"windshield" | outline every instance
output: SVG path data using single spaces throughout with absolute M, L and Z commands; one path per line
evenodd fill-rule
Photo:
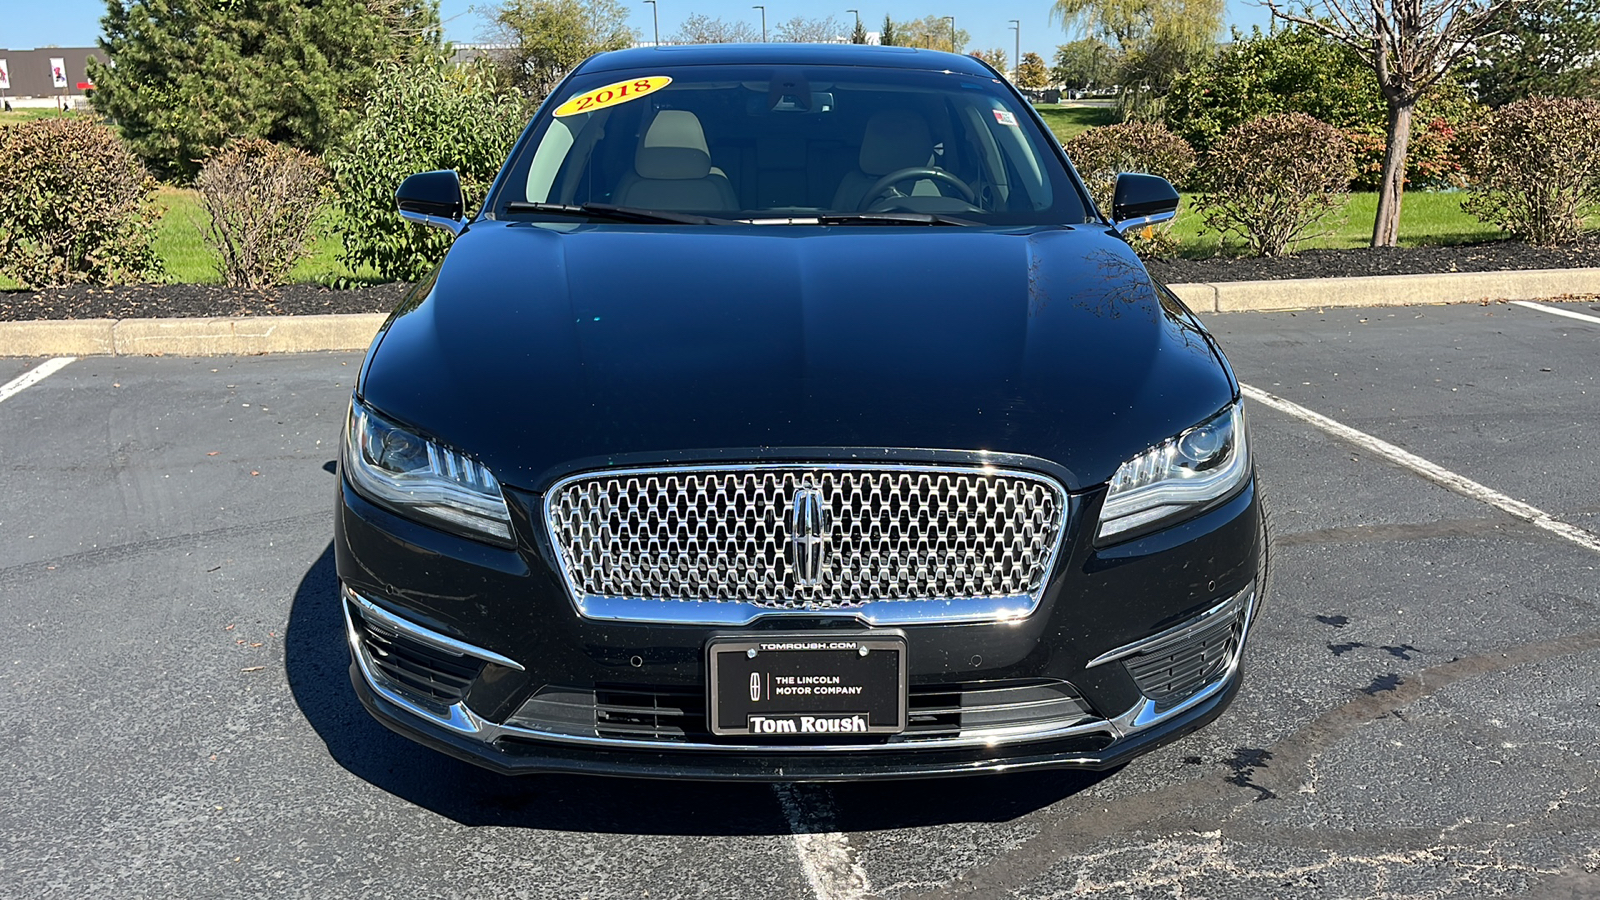
M 992 77 L 915 70 L 819 66 L 793 68 L 747 65 L 600 72 L 572 80 L 542 111 L 535 132 L 525 144 L 494 204 L 495 217 L 540 219 L 558 212 L 551 205 L 582 208 L 589 204 L 701 216 L 712 223 L 736 220 L 777 224 L 842 219 L 890 221 L 919 215 L 954 224 L 1076 224 L 1088 220 L 1084 205 L 1046 135 L 1011 92 Z

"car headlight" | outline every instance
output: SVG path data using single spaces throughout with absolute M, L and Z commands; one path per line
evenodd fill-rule
M 352 399 L 345 437 L 344 467 L 356 489 L 370 499 L 409 517 L 504 544 L 511 540 L 510 517 L 499 483 L 484 465 L 408 431 Z
M 1216 416 L 1124 462 L 1113 477 L 1101 514 L 1098 537 L 1103 539 L 1168 518 L 1194 512 L 1231 493 L 1249 478 L 1251 469 L 1247 443 L 1247 432 L 1242 403 L 1236 402 Z

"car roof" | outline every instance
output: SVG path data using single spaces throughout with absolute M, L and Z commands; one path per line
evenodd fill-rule
M 964 55 L 907 47 L 889 47 L 849 44 L 808 44 L 782 42 L 746 44 L 708 44 L 645 46 L 599 54 L 584 62 L 574 74 L 586 74 L 611 70 L 711 65 L 802 65 L 854 66 L 939 71 L 993 77 L 993 72 L 977 59 Z

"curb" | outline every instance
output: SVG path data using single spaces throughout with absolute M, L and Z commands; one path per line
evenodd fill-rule
M 1343 278 L 1176 284 L 1168 287 L 1194 311 L 1216 313 L 1346 307 L 1375 307 L 1543 299 L 1566 296 L 1600 294 L 1600 268 L 1353 277 Z
M 49 356 L 154 356 L 158 355 L 209 356 L 331 351 L 358 351 L 367 349 L 387 313 L 290 316 L 254 316 L 223 318 L 165 318 L 0 322 L 0 356 L 44 357 Z
M 388 315 L 380 313 L 334 315 L 68 320 L 0 322 L 0 357 L 97 356 L 207 356 L 366 350 Z M 1191 309 L 1201 313 L 1258 312 L 1313 308 L 1368 307 L 1543 299 L 1568 296 L 1600 295 L 1600 268 L 1572 269 L 1183 284 L 1168 286 Z

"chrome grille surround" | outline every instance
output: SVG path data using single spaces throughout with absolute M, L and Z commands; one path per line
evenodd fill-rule
M 1068 495 L 1058 482 L 1040 474 L 1009 468 L 924 464 L 808 463 L 750 463 L 593 471 L 562 479 L 545 492 L 545 522 L 570 594 L 580 614 L 594 619 L 736 626 L 770 614 L 846 615 L 877 625 L 993 621 L 1023 617 L 1036 610 L 1061 548 L 1069 511 Z

